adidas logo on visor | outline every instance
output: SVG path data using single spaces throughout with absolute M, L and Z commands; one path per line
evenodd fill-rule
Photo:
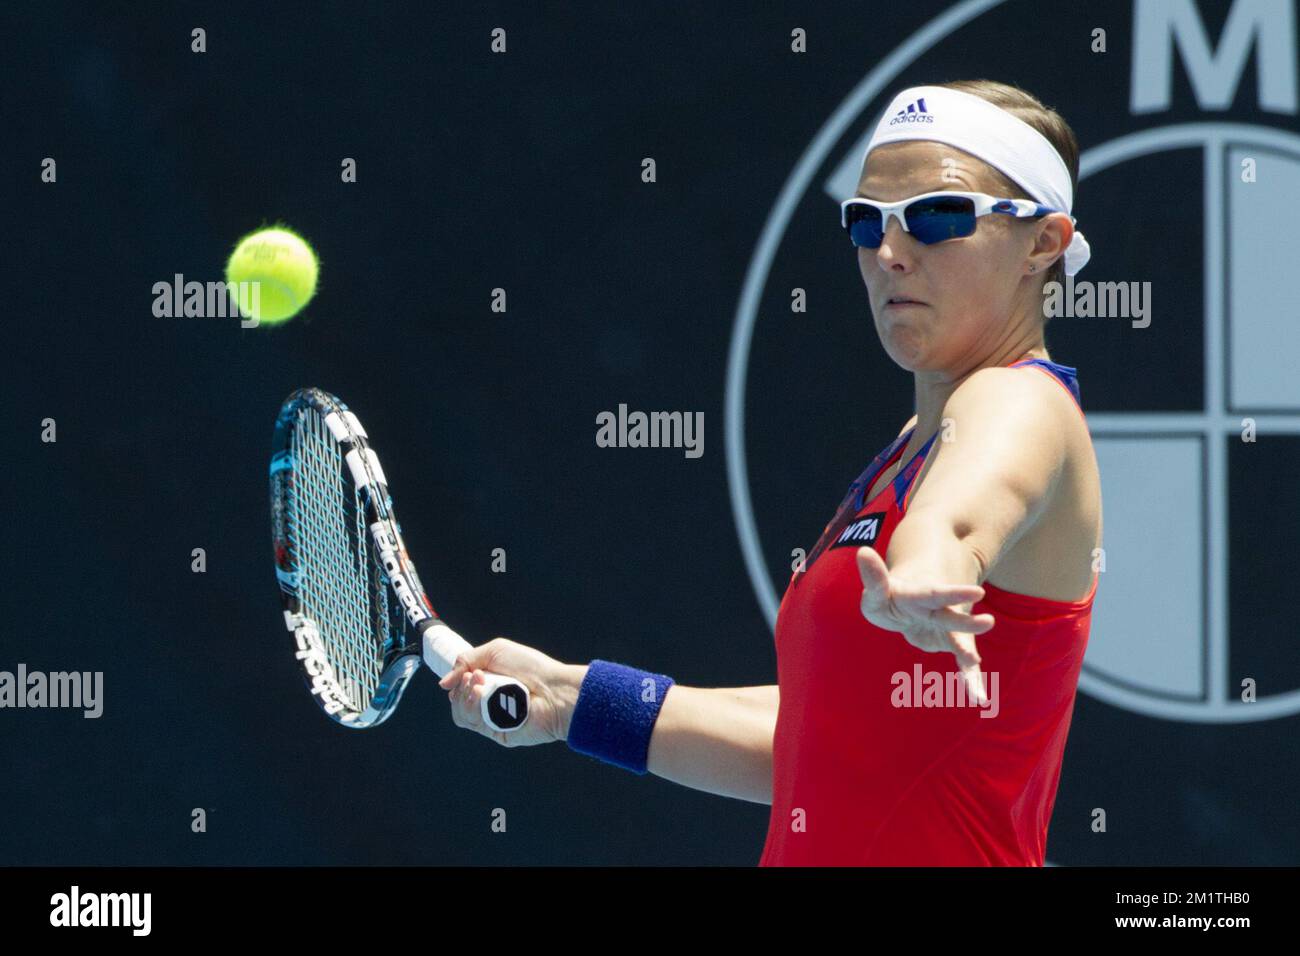
M 920 98 L 914 102 L 901 109 L 889 123 L 890 127 L 902 124 L 933 123 L 933 116 L 927 110 L 924 98 Z

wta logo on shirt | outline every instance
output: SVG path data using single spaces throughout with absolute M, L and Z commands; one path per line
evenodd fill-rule
M 873 546 L 879 536 L 885 516 L 885 512 L 873 512 L 855 520 L 845 527 L 836 538 L 830 547 L 835 548 L 849 546 Z

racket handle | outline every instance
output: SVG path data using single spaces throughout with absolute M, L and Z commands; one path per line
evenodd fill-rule
M 482 718 L 489 727 L 502 732 L 515 731 L 525 723 L 528 715 L 529 693 L 526 687 L 515 679 L 485 671 L 485 693 L 482 700 Z M 423 660 L 441 679 L 454 669 L 456 658 L 461 654 L 472 649 L 472 645 L 441 621 L 430 621 L 423 630 Z

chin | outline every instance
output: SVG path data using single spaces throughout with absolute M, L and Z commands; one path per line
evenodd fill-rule
M 908 372 L 916 371 L 923 364 L 926 353 L 925 340 L 915 329 L 894 327 L 883 337 L 882 342 L 886 352 L 895 363 Z

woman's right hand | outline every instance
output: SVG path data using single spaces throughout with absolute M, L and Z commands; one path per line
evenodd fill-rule
M 587 669 L 586 665 L 567 665 L 535 649 L 504 638 L 498 637 L 460 655 L 453 670 L 439 681 L 440 686 L 449 691 L 452 719 L 457 726 L 476 731 L 506 747 L 527 746 L 566 740 L 571 714 Z M 527 721 L 518 729 L 507 732 L 492 730 L 482 719 L 484 671 L 515 678 L 528 689 L 530 697 Z

